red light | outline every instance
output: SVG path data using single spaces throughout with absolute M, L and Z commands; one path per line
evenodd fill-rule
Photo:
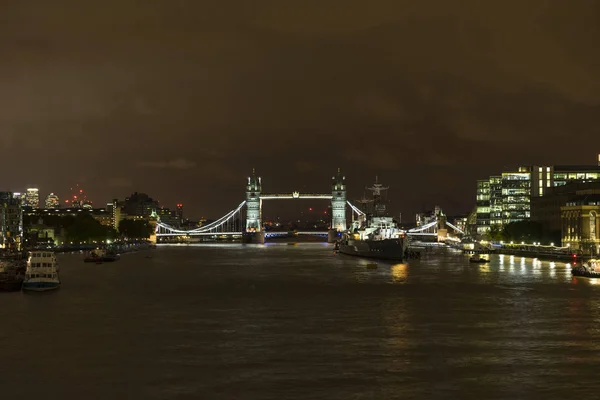
M 324 211 L 324 214 L 327 214 L 327 211 Z
M 309 211 L 312 211 L 314 209 L 310 208 L 309 207 Z
M 573 258 L 577 258 L 577 255 L 575 254 L 573 254 Z

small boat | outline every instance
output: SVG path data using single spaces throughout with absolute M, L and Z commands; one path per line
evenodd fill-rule
M 571 272 L 573 276 L 576 276 L 592 278 L 600 278 L 600 271 L 597 270 L 600 269 L 600 259 L 592 259 L 579 266 L 572 268 Z
M 287 245 L 294 246 L 298 243 L 295 242 L 288 242 Z
M 367 269 L 377 269 L 377 263 L 368 263 L 366 266 Z
M 60 281 L 58 271 L 58 265 L 56 256 L 53 252 L 45 251 L 35 251 L 29 253 L 29 257 L 27 261 L 27 267 L 25 273 L 25 278 L 22 285 L 22 290 L 41 291 L 46 291 L 60 288 Z
M 106 262 L 112 262 L 116 261 L 120 259 L 120 255 L 113 253 L 109 253 L 101 249 L 97 249 L 87 253 L 84 259 L 84 262 L 93 262 L 99 264 Z
M 469 258 L 469 262 L 474 263 L 486 263 L 490 261 L 478 255 L 475 255 Z

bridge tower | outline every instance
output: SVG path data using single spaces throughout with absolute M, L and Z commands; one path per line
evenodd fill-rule
M 331 202 L 332 206 L 332 222 L 329 237 L 329 241 L 331 242 L 335 241 L 338 232 L 344 231 L 347 229 L 346 220 L 346 204 L 347 200 L 346 191 L 345 176 L 341 175 L 341 171 L 338 167 L 338 171 L 336 176 L 332 177 L 332 198 Z
M 262 206 L 261 196 L 262 186 L 261 177 L 256 177 L 255 171 L 253 168 L 252 176 L 248 178 L 246 189 L 246 231 L 243 238 L 244 242 L 255 243 L 264 243 L 264 233 L 262 230 L 262 214 L 261 216 Z

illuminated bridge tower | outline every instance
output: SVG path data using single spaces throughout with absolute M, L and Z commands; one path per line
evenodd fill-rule
M 246 189 L 246 231 L 244 235 L 244 242 L 251 243 L 264 243 L 264 232 L 262 231 L 261 210 L 262 206 L 260 197 L 262 189 L 261 177 L 257 178 L 253 169 L 252 177 L 248 177 L 248 181 Z
M 346 191 L 345 176 L 342 176 L 339 167 L 337 175 L 332 178 L 332 198 L 331 202 L 332 206 L 332 223 L 328 238 L 329 242 L 335 242 L 338 233 L 347 229 L 346 220 Z

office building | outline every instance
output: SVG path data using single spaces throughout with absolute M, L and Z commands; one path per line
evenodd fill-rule
M 30 188 L 26 190 L 26 191 L 24 199 L 24 205 L 28 207 L 34 208 L 39 208 L 40 201 L 39 198 L 39 190 L 36 188 Z
M 177 228 L 181 227 L 182 220 L 180 219 L 179 204 L 176 211 L 171 210 L 168 208 L 162 208 L 157 212 L 157 216 L 162 223 L 169 225 L 173 227 Z
M 477 219 L 477 234 L 484 234 L 490 230 L 490 180 L 478 180 L 477 183 L 476 209 Z
M 59 197 L 53 193 L 49 193 L 51 194 L 48 194 L 45 200 L 45 208 L 48 209 L 52 209 L 59 208 L 60 206 Z
M 0 248 L 13 251 L 17 251 L 21 250 L 23 231 L 23 211 L 20 199 L 19 198 L 15 198 L 12 192 L 0 192 Z
M 490 231 L 492 225 L 500 226 L 513 222 L 531 219 L 531 203 L 533 198 L 542 197 L 552 188 L 566 185 L 573 182 L 584 182 L 600 181 L 600 161 L 597 165 L 566 165 L 544 166 L 522 166 L 512 171 L 504 171 L 499 175 L 491 176 L 487 179 L 477 181 L 476 191 L 477 233 L 481 235 Z

